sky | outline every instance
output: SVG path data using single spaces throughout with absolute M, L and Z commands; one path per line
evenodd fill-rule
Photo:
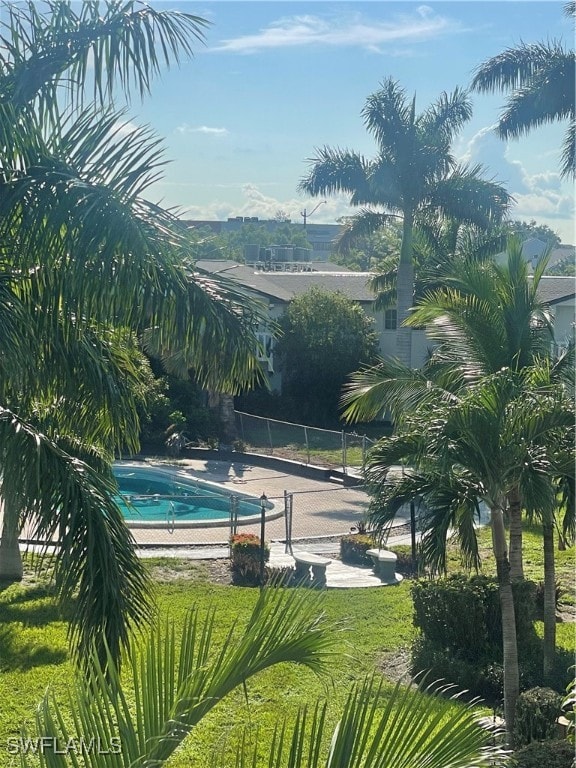
M 376 156 L 377 146 L 363 124 L 361 113 L 366 100 L 388 76 L 399 82 L 409 98 L 416 97 L 416 110 L 422 111 L 443 93 L 468 87 L 476 67 L 489 58 L 522 42 L 561 40 L 566 48 L 573 48 L 573 21 L 563 14 L 563 2 L 488 1 L 480 2 L 355 2 L 213 1 L 193 3 L 168 0 L 151 4 L 193 14 L 209 21 L 204 42 L 196 42 L 194 58 L 163 74 L 152 86 L 152 95 L 130 107 L 129 120 L 150 125 L 163 139 L 167 163 L 162 179 L 147 190 L 147 197 L 191 219 L 224 219 L 238 215 L 272 219 L 281 211 L 294 222 L 302 223 L 305 210 L 310 223 L 331 223 L 352 212 L 346 196 L 329 197 L 324 205 L 298 192 L 298 183 L 307 173 L 316 150 L 324 146 L 352 149 L 370 158 Z M 452 149 L 459 160 L 484 165 L 486 177 L 501 182 L 516 199 L 510 217 L 549 225 L 565 243 L 575 243 L 574 185 L 558 176 L 560 149 L 566 125 L 559 123 L 540 128 L 518 141 L 502 142 L 492 131 L 506 98 L 502 95 L 472 94 L 473 117 L 458 135 Z

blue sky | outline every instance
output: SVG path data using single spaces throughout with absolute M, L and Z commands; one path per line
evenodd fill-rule
M 361 112 L 368 95 L 377 90 L 383 79 L 392 76 L 417 100 L 417 111 L 425 108 L 442 92 L 469 85 L 474 68 L 486 59 L 517 43 L 562 39 L 566 47 L 573 47 L 573 27 L 562 11 L 563 2 L 335 2 L 235 1 L 223 2 L 158 2 L 154 4 L 193 13 L 210 21 L 204 45 L 197 43 L 195 59 L 169 72 L 153 84 L 152 97 L 132 106 L 130 116 L 136 123 L 148 123 L 163 137 L 168 161 L 163 180 L 150 189 L 147 197 L 179 210 L 187 218 L 223 219 L 238 215 L 272 218 L 280 209 L 298 223 L 304 208 L 310 213 L 317 201 L 298 194 L 297 183 L 306 173 L 315 149 L 324 145 L 354 149 L 369 157 L 375 155 L 375 144 L 362 123 Z M 486 175 L 505 184 L 516 200 L 512 218 L 537 220 L 558 232 L 564 242 L 574 243 L 574 185 L 559 180 L 558 160 L 565 124 L 547 126 L 518 141 L 504 143 L 491 132 L 505 97 L 473 94 L 474 116 L 459 135 L 454 147 L 457 157 L 486 166 Z M 320 206 L 309 222 L 330 223 L 350 211 L 345 197 L 337 197 Z

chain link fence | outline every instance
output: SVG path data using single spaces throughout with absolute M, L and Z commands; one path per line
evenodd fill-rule
M 237 432 L 247 449 L 256 453 L 264 453 L 302 462 L 302 463 L 341 469 L 345 472 L 349 469 L 359 469 L 363 466 L 367 451 L 374 445 L 375 441 L 366 436 L 344 430 L 340 431 L 324 429 L 252 415 L 243 412 L 235 411 Z
M 310 491 L 299 491 L 270 494 L 263 493 L 264 517 L 256 507 L 253 515 L 247 520 L 238 515 L 238 495 L 231 493 L 225 500 L 230 514 L 219 526 L 193 527 L 181 526 L 173 519 L 158 522 L 154 527 L 132 527 L 132 533 L 139 546 L 178 547 L 212 545 L 227 545 L 232 534 L 240 532 L 261 535 L 267 540 L 284 541 L 288 550 L 291 541 L 336 538 L 349 532 L 365 520 L 368 510 L 369 498 L 362 487 L 339 487 Z

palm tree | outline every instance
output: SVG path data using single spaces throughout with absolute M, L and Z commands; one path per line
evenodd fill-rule
M 521 242 L 512 238 L 508 244 L 506 265 L 500 266 L 493 262 L 453 261 L 451 274 L 444 277 L 445 285 L 426 294 L 408 322 L 428 327 L 429 336 L 439 344 L 427 367 L 421 372 L 414 372 L 386 362 L 375 368 L 356 373 L 343 399 L 347 406 L 346 415 L 351 419 L 373 418 L 387 408 L 401 421 L 403 412 L 414 408 L 433 391 L 444 400 L 460 396 L 464 390 L 484 377 L 504 369 L 519 372 L 537 362 L 550 360 L 552 333 L 547 307 L 538 299 L 539 284 L 546 265 L 546 259 L 542 259 L 531 279 L 521 252 Z M 547 554 L 544 567 L 545 599 L 545 676 L 549 677 L 555 654 L 555 622 L 554 577 L 552 512 L 534 506 L 531 499 L 522 495 L 517 487 L 511 486 L 507 492 L 506 509 L 510 523 L 509 556 L 512 581 L 523 579 L 522 544 L 522 509 L 538 516 L 543 523 L 544 547 Z M 552 382 L 569 386 L 573 376 L 573 348 L 556 361 L 549 361 L 548 375 Z M 558 451 L 559 476 L 569 482 L 572 453 L 565 447 L 563 455 Z M 564 527 L 572 527 L 568 504 Z
M 576 61 L 574 51 L 566 50 L 558 40 L 546 43 L 523 44 L 508 49 L 486 61 L 477 68 L 471 87 L 480 92 L 510 92 L 505 109 L 501 115 L 497 127 L 497 133 L 502 139 L 517 138 L 546 123 L 568 120 L 569 124 L 563 144 L 561 163 L 561 176 L 574 177 L 576 169 L 575 147 L 576 137 L 576 90 L 575 73 Z M 576 7 L 573 1 L 564 6 L 566 15 L 574 16 Z
M 506 263 L 501 266 L 490 260 L 485 261 L 473 259 L 451 260 L 449 269 L 440 269 L 440 276 L 444 285 L 434 287 L 433 273 L 424 286 L 425 294 L 408 323 L 427 328 L 429 337 L 438 344 L 430 365 L 431 375 L 438 377 L 438 366 L 444 367 L 445 387 L 455 391 L 477 381 L 481 377 L 506 367 L 516 371 L 550 355 L 552 330 L 547 307 L 538 299 L 539 285 L 547 263 L 545 257 L 541 260 L 533 276 L 529 278 L 527 265 L 522 256 L 521 243 L 512 237 L 508 242 Z M 352 420 L 374 418 L 387 407 L 398 413 L 409 404 L 394 400 L 403 381 L 406 385 L 412 402 L 416 396 L 415 386 L 426 396 L 427 374 L 417 376 L 385 361 L 374 368 L 359 372 L 353 376 L 342 402 L 346 405 L 345 415 Z M 511 520 L 510 555 L 513 579 L 523 579 L 521 525 L 521 500 L 512 489 L 508 502 Z M 552 372 L 555 378 L 567 380 L 570 376 L 572 355 L 567 355 L 555 363 Z
M 418 496 L 423 499 L 426 511 L 420 525 L 423 529 L 421 552 L 425 561 L 435 569 L 445 570 L 447 541 L 453 531 L 461 547 L 467 564 L 478 566 L 479 558 L 474 523 L 480 499 L 490 510 L 493 548 L 499 587 L 503 633 L 504 687 L 504 711 L 508 741 L 512 744 L 515 704 L 519 689 L 519 676 L 514 607 L 504 520 L 507 495 L 516 488 L 523 498 L 530 498 L 532 506 L 551 511 L 555 502 L 553 479 L 557 468 L 550 447 L 559 433 L 565 434 L 573 429 L 573 410 L 561 387 L 541 386 L 546 374 L 535 368 L 516 372 L 506 369 L 481 378 L 458 394 L 447 395 L 446 390 L 430 381 L 428 399 L 420 398 L 418 405 L 405 415 L 394 436 L 382 439 L 369 455 L 365 472 L 367 483 L 376 500 L 370 515 L 370 524 L 384 536 L 401 505 Z M 409 468 L 402 476 L 388 474 L 390 469 L 399 463 Z
M 509 204 L 509 197 L 501 186 L 482 178 L 480 167 L 469 168 L 457 165 L 450 150 L 454 135 L 471 116 L 471 104 L 466 94 L 457 88 L 451 95 L 443 93 L 437 101 L 420 114 L 416 115 L 416 100 L 408 98 L 397 82 L 390 78 L 382 82 L 380 90 L 368 97 L 363 113 L 365 125 L 378 144 L 378 155 L 371 161 L 352 151 L 323 147 L 311 161 L 313 165 L 309 175 L 300 182 L 299 189 L 312 195 L 327 195 L 340 192 L 351 193 L 350 205 L 363 209 L 353 220 L 347 238 L 372 232 L 395 218 L 402 218 L 403 230 L 397 281 L 397 357 L 407 365 L 411 365 L 411 329 L 403 325 L 413 304 L 414 285 L 413 244 L 414 227 L 419 218 L 439 214 L 482 227 L 501 219 Z
M 111 659 L 105 674 L 97 654 L 91 655 L 90 666 L 93 672 L 88 686 L 83 679 L 69 696 L 69 712 L 47 694 L 38 711 L 35 726 L 50 747 L 38 753 L 39 765 L 54 768 L 72 765 L 76 757 L 61 747 L 68 744 L 94 744 L 92 749 L 83 749 L 84 764 L 88 767 L 163 766 L 207 714 L 234 688 L 245 685 L 255 674 L 281 662 L 298 663 L 318 673 L 325 672 L 334 648 L 334 630 L 318 616 L 318 598 L 303 590 L 286 591 L 263 589 L 243 636 L 231 632 L 223 649 L 214 653 L 209 637 L 215 619 L 213 613 L 204 621 L 193 611 L 185 623 L 178 650 L 173 626 L 159 628 L 129 657 L 129 684 L 120 677 Z M 349 695 L 327 751 L 328 724 L 326 704 L 319 702 L 312 710 L 303 707 L 292 726 L 279 723 L 265 763 L 270 768 L 325 768 L 395 765 L 418 768 L 425 764 L 431 768 L 461 768 L 503 765 L 504 751 L 490 744 L 491 735 L 476 723 L 471 704 L 451 707 L 448 721 L 443 697 L 452 693 L 449 686 L 422 685 L 420 689 L 398 685 L 390 695 L 383 681 L 374 676 L 355 686 Z M 236 768 L 258 765 L 258 744 L 252 753 L 250 744 L 255 740 L 249 736 L 240 741 L 235 757 Z M 214 765 L 225 761 L 214 743 Z
M 114 484 L 109 465 L 116 452 L 136 446 L 137 430 L 132 386 L 138 378 L 130 357 L 133 331 L 173 369 L 193 369 L 201 384 L 234 391 L 259 377 L 253 329 L 261 311 L 231 284 L 198 273 L 193 264 L 193 251 L 176 217 L 142 198 L 147 186 L 156 178 L 163 163 L 157 140 L 148 129 L 117 131 L 125 117 L 111 108 L 112 90 L 118 84 L 125 95 L 146 93 L 162 62 L 168 64 L 192 54 L 192 43 L 202 38 L 203 19 L 188 14 L 157 10 L 133 2 L 83 3 L 77 11 L 66 2 L 49 5 L 45 13 L 32 3 L 6 6 L 2 19 L 3 58 L 0 64 L 0 234 L 3 249 L 0 301 L 3 328 L 0 363 L 1 498 L 5 517 L 0 556 L 15 552 L 19 527 L 26 519 L 35 521 L 37 535 L 61 540 L 54 571 L 60 597 L 67 599 L 78 589 L 71 635 L 84 652 L 95 639 L 116 658 L 132 627 L 140 626 L 150 613 L 146 579 L 134 551 L 134 543 L 112 498 Z M 93 84 L 95 104 L 86 104 L 87 82 Z M 2 573 L 18 575 L 18 556 Z M 62 112 L 62 89 L 70 107 Z
M 442 286 L 450 276 L 454 268 L 454 261 L 471 260 L 480 262 L 492 258 L 494 253 L 504 250 L 506 246 L 506 235 L 503 227 L 493 227 L 486 231 L 480 231 L 476 227 L 451 220 L 444 216 L 427 221 L 422 220 L 415 229 L 413 244 L 413 256 L 415 276 L 414 287 L 414 305 L 419 304 L 426 292 Z M 389 257 L 386 264 L 386 268 L 377 270 L 367 284 L 376 295 L 374 309 L 385 310 L 397 303 L 396 286 L 398 270 L 397 258 Z

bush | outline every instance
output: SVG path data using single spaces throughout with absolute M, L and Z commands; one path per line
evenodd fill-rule
M 522 746 L 534 741 L 540 741 L 553 738 L 557 735 L 557 728 L 556 721 L 562 711 L 562 696 L 550 688 L 536 687 L 521 693 L 516 702 L 515 729 L 515 741 L 517 745 Z
M 515 768 L 572 768 L 574 757 L 574 747 L 567 741 L 558 739 L 541 742 L 533 742 L 526 746 L 514 752 Z
M 535 600 L 537 613 L 539 618 L 542 619 L 544 608 L 544 581 L 539 581 L 536 585 Z M 557 610 L 563 593 L 563 590 L 560 582 L 556 581 L 555 584 L 555 605 Z
M 412 557 L 412 550 L 410 545 L 398 545 L 390 548 L 390 551 L 394 552 L 397 556 L 396 571 L 401 574 L 407 576 L 413 576 L 417 574 L 418 570 L 418 563 L 415 568 Z
M 496 579 L 484 576 L 467 577 L 459 574 L 433 581 L 417 581 L 412 586 L 412 594 L 414 601 L 414 623 L 422 632 L 427 639 L 446 649 L 452 649 L 459 657 L 475 662 L 485 658 L 500 661 L 502 657 L 502 627 L 498 585 Z M 539 647 L 533 624 L 535 613 L 535 584 L 525 581 L 513 585 L 519 653 L 533 656 L 534 648 Z
M 261 542 L 259 537 L 253 534 L 236 534 L 231 537 L 230 543 L 231 547 L 231 566 L 233 583 L 248 586 L 257 586 L 261 584 L 260 570 L 261 556 Z M 264 561 L 268 562 L 270 553 L 268 544 L 264 543 Z
M 500 705 L 503 695 L 503 669 L 501 664 L 487 661 L 483 664 L 457 657 L 453 651 L 440 648 L 435 644 L 422 637 L 418 637 L 413 644 L 411 655 L 411 675 L 424 671 L 429 671 L 431 679 L 442 679 L 455 684 L 493 705 Z
M 412 654 L 412 669 L 413 673 L 430 668 L 434 677 L 442 677 L 494 703 L 500 702 L 502 695 L 502 629 L 498 586 L 496 579 L 483 576 L 467 577 L 461 574 L 434 581 L 420 580 L 411 585 L 414 604 L 414 623 L 423 636 L 415 642 Z M 520 670 L 521 691 L 543 684 L 542 642 L 534 629 L 536 584 L 525 581 L 513 585 Z M 553 687 L 563 690 L 566 684 L 566 670 L 570 662 L 566 662 L 565 654 L 558 651 L 552 682 Z
M 371 536 L 364 534 L 350 534 L 340 538 L 340 557 L 342 562 L 350 564 L 367 565 L 372 565 L 372 559 L 365 553 L 376 545 Z

